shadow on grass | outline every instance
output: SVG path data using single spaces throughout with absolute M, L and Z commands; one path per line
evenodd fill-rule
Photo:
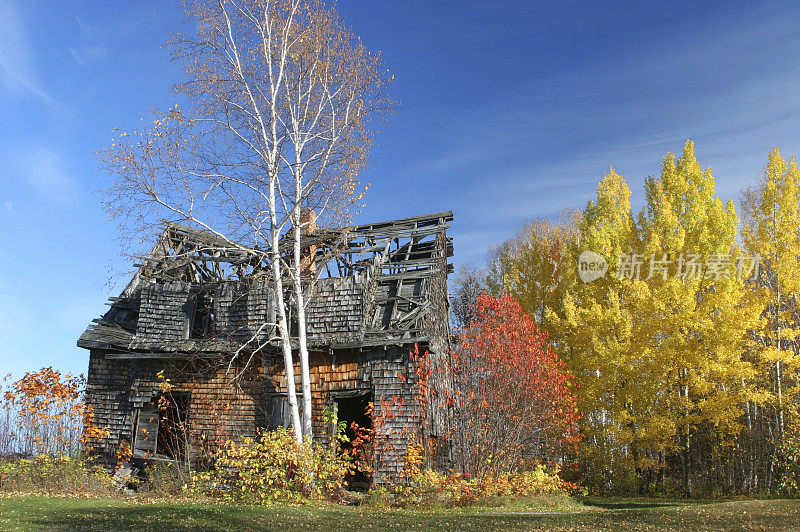
M 647 509 L 677 507 L 681 507 L 695 504 L 699 501 L 690 500 L 682 501 L 683 500 L 655 499 L 606 499 L 586 497 L 579 500 L 585 506 L 612 510 L 631 509 Z

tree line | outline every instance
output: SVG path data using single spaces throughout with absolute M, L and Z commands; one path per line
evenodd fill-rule
M 608 492 L 759 493 L 796 489 L 799 378 L 797 297 L 800 290 L 800 171 L 794 158 L 785 158 L 776 147 L 769 155 L 763 174 L 740 194 L 739 206 L 716 195 L 714 173 L 697 162 L 692 141 L 687 142 L 680 157 L 668 153 L 663 159 L 660 174 L 644 180 L 644 207 L 636 214 L 630 203 L 631 192 L 624 178 L 611 169 L 599 182 L 595 198 L 581 211 L 567 211 L 556 220 L 539 219 L 523 227 L 517 235 L 492 250 L 486 268 L 462 267 L 455 281 L 452 302 L 455 327 L 468 327 L 479 293 L 509 294 L 546 334 L 574 376 L 583 438 L 575 458 L 575 478 L 596 490 Z M 595 262 L 592 276 L 587 274 L 587 259 Z

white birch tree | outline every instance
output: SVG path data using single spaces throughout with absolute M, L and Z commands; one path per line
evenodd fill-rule
M 157 115 L 155 121 L 130 135 L 122 132 L 112 145 L 99 153 L 104 168 L 117 179 L 105 195 L 108 214 L 119 219 L 124 231 L 140 233 L 164 218 L 193 225 L 224 239 L 233 247 L 269 263 L 276 315 L 275 336 L 264 343 L 252 337 L 232 358 L 263 350 L 266 344 L 278 343 L 283 354 L 291 423 L 298 441 L 311 437 L 311 395 L 304 309 L 302 210 L 309 207 L 330 220 L 358 198 L 356 176 L 364 163 L 372 131 L 378 119 L 393 106 L 384 94 L 389 79 L 378 55 L 371 54 L 324 3 L 312 0 L 199 0 L 186 7 L 192 33 L 176 35 L 170 43 L 172 58 L 185 66 L 186 80 L 175 86 L 175 93 L 188 102 L 187 111 L 176 107 Z M 300 418 L 296 393 L 292 343 L 285 288 L 293 288 L 298 317 L 298 338 L 303 396 L 303 422 Z

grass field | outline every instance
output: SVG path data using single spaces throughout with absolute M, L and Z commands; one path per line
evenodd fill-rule
M 347 506 L 295 507 L 270 506 L 260 507 L 209 502 L 161 501 L 116 498 L 88 499 L 24 496 L 0 499 L 0 530 L 98 530 L 108 532 L 122 530 L 298 530 L 368 529 L 507 530 L 546 529 L 551 530 L 796 530 L 800 529 L 800 500 L 752 500 L 696 501 L 640 499 L 585 499 L 582 504 L 560 505 L 555 511 L 539 507 L 506 509 L 476 508 L 457 510 L 379 510 Z

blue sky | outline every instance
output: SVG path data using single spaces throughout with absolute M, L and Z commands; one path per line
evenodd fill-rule
M 360 222 L 453 209 L 456 262 L 481 261 L 488 247 L 512 235 L 523 223 L 538 216 L 551 216 L 567 206 L 583 207 L 609 164 L 629 180 L 638 208 L 643 178 L 658 171 L 661 155 L 680 149 L 687 138 L 694 139 L 701 164 L 714 168 L 719 194 L 730 198 L 758 175 L 772 146 L 779 145 L 786 154 L 800 151 L 800 3 L 541 2 L 390 1 L 340 0 L 338 9 L 371 49 L 381 50 L 396 79 L 391 95 L 405 104 L 380 135 L 364 180 L 372 183 Z M 162 0 L 129 2 L 0 0 L 0 374 L 22 372 L 48 365 L 76 373 L 85 372 L 88 353 L 74 344 L 89 321 L 104 312 L 106 298 L 118 292 L 120 279 L 109 276 L 123 267 L 113 224 L 106 223 L 96 191 L 109 185 L 108 177 L 96 171 L 95 151 L 110 142 L 112 128 L 132 129 L 149 108 L 171 105 L 170 88 L 181 74 L 161 46 L 171 30 L 180 29 L 184 17 L 177 6 Z

